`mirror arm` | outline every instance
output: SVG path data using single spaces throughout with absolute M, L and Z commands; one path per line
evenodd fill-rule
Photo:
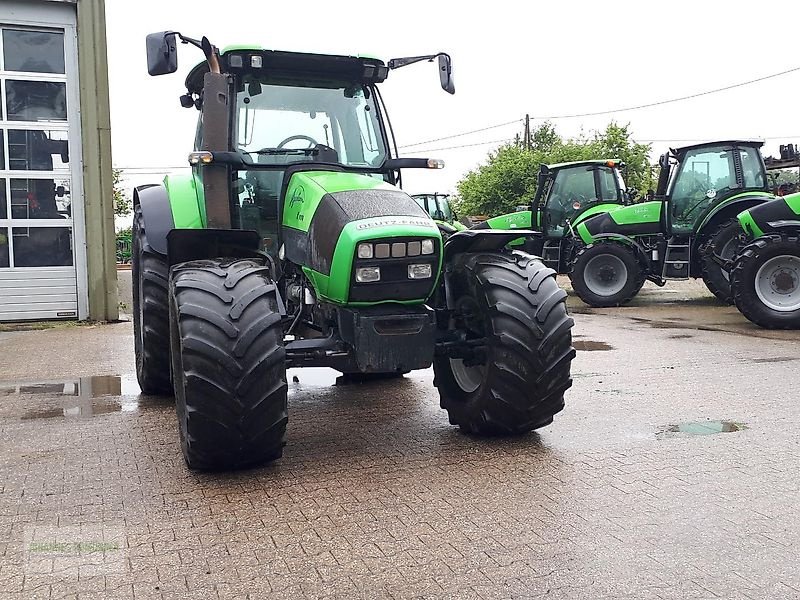
M 165 33 L 165 37 L 173 34 L 177 36 L 181 41 L 181 43 L 186 44 L 190 44 L 202 50 L 202 45 L 201 41 L 196 39 L 185 36 L 179 32 L 175 31 L 169 31 Z
M 389 69 L 396 69 L 423 61 L 431 61 L 440 56 L 445 56 L 449 59 L 449 55 L 445 53 L 438 53 L 433 55 L 418 56 L 412 57 L 395 58 L 388 61 L 387 65 Z

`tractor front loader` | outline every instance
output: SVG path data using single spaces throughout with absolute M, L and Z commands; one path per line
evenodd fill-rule
M 564 405 L 564 392 L 571 386 L 571 321 L 554 272 L 528 253 L 504 249 L 508 242 L 528 232 L 461 231 L 444 239 L 435 221 L 399 187 L 402 168 L 442 168 L 437 159 L 399 158 L 379 86 L 393 69 L 424 61 L 437 63 L 442 88 L 453 94 L 451 58 L 444 53 L 382 61 L 371 57 L 296 53 L 237 46 L 219 51 L 204 38 L 198 41 L 174 32 L 161 32 L 147 37 L 148 69 L 153 76 L 176 71 L 178 40 L 201 48 L 207 59 L 189 72 L 181 105 L 200 110 L 190 175 L 169 175 L 161 184 L 136 188 L 133 257 L 136 372 L 143 392 L 175 394 L 183 454 L 191 469 L 233 469 L 261 463 L 281 456 L 288 418 L 286 368 L 324 365 L 348 374 L 399 374 L 432 366 L 442 406 L 463 431 L 484 435 L 521 434 L 548 424 Z

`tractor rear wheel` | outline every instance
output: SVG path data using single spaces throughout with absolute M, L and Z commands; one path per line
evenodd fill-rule
M 730 281 L 730 274 L 714 260 L 714 255 L 723 260 L 732 261 L 736 257 L 739 243 L 738 236 L 741 231 L 741 227 L 735 218 L 725 222 L 710 235 L 706 243 L 702 246 L 701 251 L 702 260 L 701 267 L 702 278 L 708 289 L 721 301 L 727 304 L 733 304 L 733 299 Z
M 484 435 L 513 435 L 522 434 L 551 423 L 554 415 L 564 408 L 564 392 L 571 386 L 570 367 L 575 351 L 571 344 L 572 319 L 567 314 L 565 292 L 556 284 L 556 273 L 533 257 L 524 253 L 499 254 L 468 254 L 457 257 L 450 289 L 456 302 L 452 326 L 466 333 L 473 340 L 485 340 L 472 358 L 434 357 L 434 385 L 439 389 L 441 406 L 448 411 L 450 422 L 466 432 Z
M 168 267 L 166 262 L 148 243 L 141 208 L 137 205 L 134 209 L 132 237 L 132 258 L 131 273 L 132 279 L 134 344 L 137 379 L 142 392 L 146 394 L 156 394 L 173 395 L 170 372 L 169 349 L 169 311 L 167 298 L 168 278 Z
M 750 321 L 765 328 L 774 329 L 800 329 L 800 237 L 796 234 L 772 234 L 757 239 L 745 247 L 737 258 L 732 273 L 732 287 L 736 306 Z
M 633 247 L 614 241 L 600 241 L 580 248 L 573 261 L 569 276 L 575 293 L 587 304 L 593 307 L 606 307 L 619 306 L 628 302 L 639 292 L 645 281 L 645 271 Z
M 188 466 L 194 469 L 233 469 L 256 465 L 282 456 L 287 422 L 287 388 L 283 332 L 276 288 L 268 268 L 254 260 L 215 259 L 194 261 L 182 264 L 173 271 L 170 283 L 170 316 L 173 374 L 182 449 Z

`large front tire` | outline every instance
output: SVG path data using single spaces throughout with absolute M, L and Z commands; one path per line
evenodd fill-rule
M 573 289 L 583 302 L 593 307 L 603 308 L 623 305 L 630 301 L 641 289 L 645 281 L 646 274 L 634 248 L 626 244 L 610 240 L 597 242 L 581 248 L 576 255 L 569 274 Z
M 134 347 L 137 379 L 142 392 L 146 394 L 172 395 L 169 352 L 169 312 L 167 296 L 168 280 L 168 267 L 163 257 L 154 251 L 148 242 L 141 207 L 135 206 L 132 233 L 132 269 Z
M 713 232 L 701 249 L 702 260 L 701 267 L 702 279 L 709 290 L 722 302 L 728 304 L 733 304 L 733 298 L 729 273 L 714 260 L 715 255 L 722 260 L 731 261 L 736 257 L 739 244 L 738 235 L 742 231 L 737 219 L 731 219 L 723 224 Z
M 252 260 L 201 260 L 183 264 L 173 272 L 170 283 L 170 316 L 173 374 L 181 442 L 186 463 L 192 469 L 232 469 L 252 466 L 280 457 L 284 446 L 287 420 L 287 388 L 283 333 L 275 284 L 271 281 L 268 268 Z
M 441 406 L 448 411 L 450 421 L 466 432 L 484 435 L 513 435 L 522 434 L 551 423 L 554 415 L 564 408 L 564 392 L 571 386 L 570 367 L 575 352 L 571 344 L 571 330 L 573 323 L 566 310 L 566 293 L 556 284 L 556 272 L 526 253 L 509 254 L 469 254 L 458 257 L 450 288 L 456 301 L 456 310 L 452 325 L 475 338 L 486 338 L 482 359 L 467 360 L 438 355 L 434 360 L 434 385 L 439 389 Z
M 800 237 L 796 234 L 772 234 L 757 239 L 745 247 L 737 258 L 732 273 L 732 285 L 735 304 L 742 314 L 754 323 L 762 327 L 772 329 L 800 329 Z

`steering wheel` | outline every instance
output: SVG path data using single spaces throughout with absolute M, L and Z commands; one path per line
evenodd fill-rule
M 309 148 L 312 148 L 318 145 L 318 142 L 313 138 L 309 136 L 305 135 L 294 135 L 288 137 L 282 141 L 278 144 L 277 149 L 283 149 L 285 145 L 293 141 L 298 140 L 303 140 L 309 142 Z

